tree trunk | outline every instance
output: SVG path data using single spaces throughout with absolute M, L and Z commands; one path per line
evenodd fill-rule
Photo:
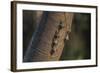
M 73 17 L 73 13 L 56 12 L 50 12 L 44 11 L 46 12 L 43 12 L 41 19 L 37 28 L 32 37 L 31 42 L 25 54 L 24 58 L 24 62 L 32 62 L 36 61 L 34 62 L 41 61 L 50 61 L 59 60 L 63 50 L 65 37 L 67 39 L 68 39 L 68 35 L 71 30 L 71 26 Z

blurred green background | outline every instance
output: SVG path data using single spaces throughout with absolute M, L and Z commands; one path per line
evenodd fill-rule
M 65 41 L 65 45 L 61 58 L 61 60 L 71 60 L 86 59 L 90 59 L 91 57 L 91 20 L 90 22 L 91 18 L 91 15 L 88 13 L 74 13 L 74 18 L 72 24 L 72 30 L 70 34 L 70 39 L 67 41 Z

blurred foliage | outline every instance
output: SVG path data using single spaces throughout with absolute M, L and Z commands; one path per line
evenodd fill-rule
M 70 39 L 67 41 L 65 41 L 65 45 L 61 58 L 61 60 L 70 60 L 85 59 L 90 59 L 91 57 L 91 51 L 90 53 L 91 49 L 91 43 L 90 45 L 91 41 L 91 36 L 90 38 L 91 34 L 91 28 L 89 27 L 91 27 L 90 23 L 91 25 L 90 21 L 91 23 L 90 18 L 91 18 L 89 13 L 75 13 L 74 16 L 72 26 L 72 30 L 70 34 Z
M 23 55 L 24 55 L 26 50 L 28 47 L 30 41 L 30 37 L 31 38 L 36 26 L 35 23 L 35 19 L 33 18 L 36 18 L 35 14 L 36 16 L 36 12 L 27 10 L 23 10 L 23 46 L 24 50 Z

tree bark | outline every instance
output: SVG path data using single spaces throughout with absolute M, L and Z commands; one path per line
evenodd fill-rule
M 25 54 L 24 59 L 23 61 L 26 62 L 32 62 L 36 61 L 34 62 L 41 61 L 50 61 L 59 60 L 63 50 L 64 45 L 64 41 L 67 34 L 67 38 L 68 40 L 68 35 L 70 31 L 71 33 L 71 26 L 73 17 L 73 13 L 56 12 L 49 12 L 45 11 L 47 12 L 43 12 L 41 19 L 39 22 L 39 24 L 36 30 L 33 35 L 29 46 Z

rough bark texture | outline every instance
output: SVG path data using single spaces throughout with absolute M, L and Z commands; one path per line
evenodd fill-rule
M 52 60 L 52 61 L 56 60 L 60 60 L 59 59 L 62 53 L 64 45 L 64 41 L 66 36 L 66 32 L 68 34 L 71 30 L 71 26 L 73 15 L 73 13 L 56 12 L 55 12 L 43 12 L 41 19 L 41 21 L 40 21 L 37 29 L 33 35 L 31 41 L 31 42 L 25 54 L 24 58 L 24 62 L 43 61 L 48 61 Z M 62 26 L 63 25 L 65 26 Z

